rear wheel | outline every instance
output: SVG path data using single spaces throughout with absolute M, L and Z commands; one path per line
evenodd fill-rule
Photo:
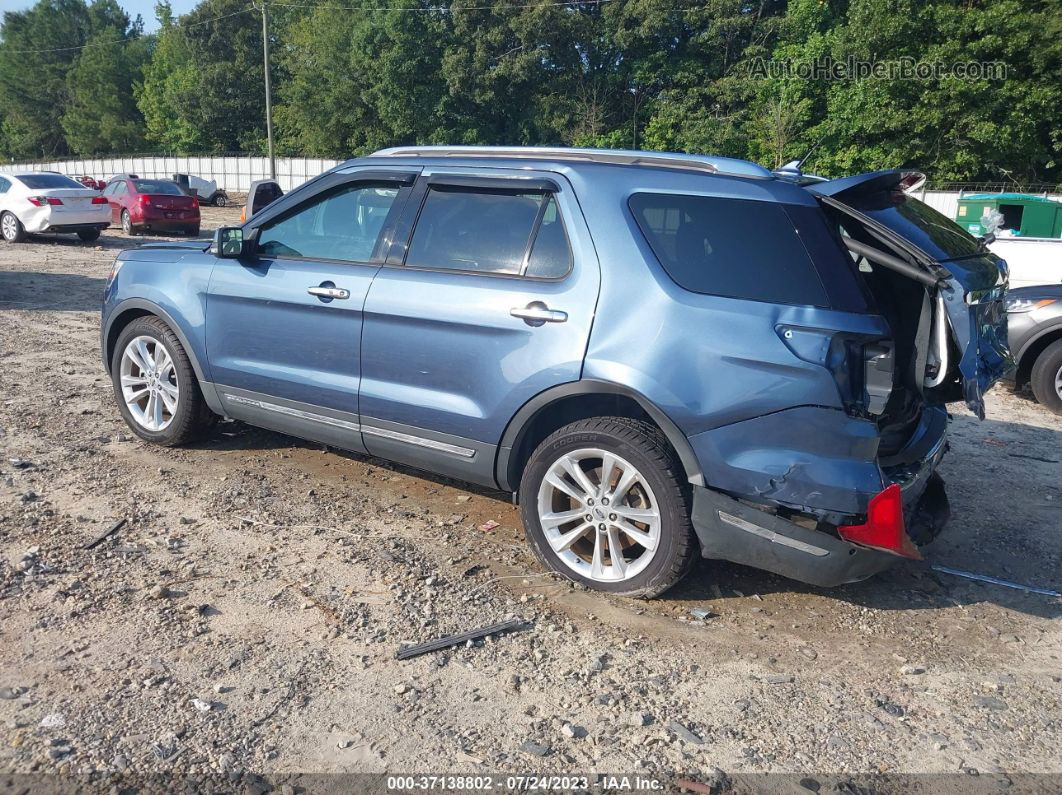
M 1037 401 L 1057 414 L 1062 414 L 1062 338 L 1052 343 L 1040 353 L 1033 365 L 1030 375 L 1030 384 Z
M 84 242 L 92 242 L 98 239 L 101 233 L 97 228 L 93 230 L 85 230 L 77 232 L 77 236 Z
M 218 207 L 223 207 L 227 206 L 228 202 L 227 198 L 225 194 L 219 192 L 213 195 L 210 202 L 213 206 Z
M 26 237 L 25 229 L 19 220 L 13 213 L 5 211 L 0 216 L 0 232 L 6 242 L 13 243 L 18 243 L 23 241 Z
M 531 546 L 547 567 L 594 589 L 629 596 L 648 598 L 657 596 L 679 581 L 692 567 L 696 550 L 690 520 L 690 491 L 677 457 L 664 436 L 653 425 L 625 418 L 605 417 L 575 422 L 553 433 L 533 453 L 521 479 L 522 519 Z
M 200 235 L 200 229 L 199 225 L 194 227 L 190 227 L 185 230 L 186 234 L 194 237 Z
M 121 216 L 121 226 L 124 234 L 131 236 L 137 233 L 132 224 L 131 216 L 128 210 L 123 210 Z
M 125 421 L 136 434 L 147 441 L 166 446 L 180 445 L 198 437 L 212 425 L 216 418 L 206 405 L 189 358 L 176 336 L 158 317 L 144 317 L 133 321 L 119 335 L 111 362 L 112 383 L 119 407 Z

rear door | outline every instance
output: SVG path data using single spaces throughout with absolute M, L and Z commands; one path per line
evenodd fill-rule
M 382 262 L 390 239 L 388 234 L 416 176 L 415 170 L 375 168 L 332 173 L 265 211 L 244 228 L 246 239 L 255 240 L 255 255 L 240 259 L 218 258 L 212 272 L 206 314 L 206 345 L 217 392 L 229 415 L 259 425 L 362 452 L 359 424 L 358 390 L 361 373 L 362 312 L 367 291 Z
M 362 426 L 366 448 L 373 454 L 485 485 L 494 485 L 495 451 L 508 421 L 526 401 L 550 386 L 579 379 L 601 279 L 596 254 L 571 187 L 559 174 L 492 170 L 491 178 L 474 169 L 427 169 L 416 185 L 385 266 L 373 282 L 366 302 L 361 397 Z
M 902 190 L 905 173 L 888 170 L 810 185 L 807 189 L 821 196 L 825 202 L 853 214 L 883 240 L 899 248 L 927 273 L 939 279 L 937 293 L 942 298 L 949 321 L 950 335 L 959 356 L 952 363 L 944 379 L 955 383 L 969 408 L 983 418 L 984 414 L 983 394 L 1014 365 L 1007 344 L 1005 301 L 1007 285 L 1006 264 L 955 222 Z

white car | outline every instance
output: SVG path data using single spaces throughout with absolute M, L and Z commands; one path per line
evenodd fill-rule
M 82 241 L 89 242 L 98 239 L 101 231 L 110 225 L 111 213 L 108 201 L 96 191 L 86 187 L 67 176 L 52 172 L 0 173 L 0 235 L 9 243 L 22 242 L 27 234 L 60 233 L 77 234 Z

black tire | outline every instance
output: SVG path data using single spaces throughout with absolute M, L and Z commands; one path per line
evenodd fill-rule
M 191 227 L 185 230 L 185 233 L 189 236 L 195 237 L 199 236 L 200 232 L 200 226 L 194 226 L 196 227 Z
M 111 359 L 111 380 L 119 410 L 130 429 L 138 436 L 147 441 L 164 446 L 178 446 L 202 437 L 217 420 L 217 416 L 211 412 L 204 399 L 194 370 L 185 350 L 176 336 L 162 320 L 153 316 L 144 316 L 133 321 L 119 333 Z M 169 424 L 160 431 L 151 431 L 140 425 L 132 415 L 123 397 L 120 372 L 123 353 L 130 341 L 139 336 L 151 337 L 164 346 L 173 363 L 179 392 L 177 407 Z
M 123 209 L 121 215 L 121 226 L 124 233 L 130 236 L 138 234 L 138 230 L 134 226 L 131 220 L 131 216 L 128 210 Z
M 0 216 L 0 228 L 4 240 L 9 243 L 21 243 L 26 239 L 27 235 L 23 226 L 18 218 L 12 213 L 4 211 Z
M 1030 375 L 1030 384 L 1034 395 L 1039 403 L 1057 414 L 1062 415 L 1062 396 L 1058 384 L 1062 378 L 1062 338 L 1047 346 L 1039 355 L 1033 365 Z
M 210 204 L 216 207 L 223 207 L 227 206 L 228 202 L 227 196 L 223 193 L 219 192 L 213 195 L 210 200 Z
M 520 487 L 522 520 L 528 540 L 535 553 L 547 568 L 593 589 L 630 597 L 651 598 L 660 595 L 684 577 L 692 567 L 698 550 L 690 519 L 691 491 L 678 457 L 663 434 L 656 427 L 644 422 L 620 417 L 600 417 L 571 423 L 548 436 L 532 454 L 522 475 Z M 628 579 L 606 582 L 583 576 L 564 563 L 549 544 L 539 518 L 538 500 L 540 486 L 554 464 L 564 454 L 587 448 L 601 449 L 625 459 L 642 475 L 654 495 L 661 520 L 660 539 L 652 557 L 642 570 Z
M 101 231 L 97 229 L 93 230 L 85 230 L 77 232 L 77 235 L 82 242 L 92 242 L 97 240 L 101 236 Z

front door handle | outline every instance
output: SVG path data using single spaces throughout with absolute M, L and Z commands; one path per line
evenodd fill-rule
M 541 326 L 548 322 L 553 323 L 567 322 L 568 316 L 565 311 L 549 309 L 547 305 L 540 301 L 533 301 L 525 307 L 515 307 L 510 310 L 510 316 L 522 319 L 530 326 Z
M 325 299 L 347 299 L 351 296 L 349 290 L 332 286 L 317 286 L 307 288 L 307 293 Z

